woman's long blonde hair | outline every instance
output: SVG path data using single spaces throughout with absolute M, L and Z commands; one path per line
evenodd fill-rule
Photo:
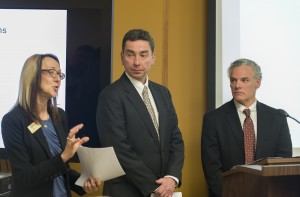
M 45 57 L 49 57 L 55 60 L 59 63 L 58 59 L 55 55 L 51 54 L 34 54 L 27 59 L 24 64 L 21 73 L 19 84 L 19 90 L 17 104 L 21 106 L 27 113 L 32 120 L 36 122 L 41 122 L 39 115 L 37 103 L 37 96 L 40 90 L 41 81 L 42 65 L 42 61 Z M 57 101 L 56 96 L 48 100 L 47 107 L 48 113 L 52 115 L 53 121 L 57 121 L 60 119 L 57 108 Z

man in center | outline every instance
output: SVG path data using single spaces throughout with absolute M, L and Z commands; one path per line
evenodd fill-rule
M 126 196 L 135 197 L 150 196 L 153 192 L 159 197 L 171 197 L 175 188 L 181 186 L 181 175 L 184 159 L 184 144 L 180 130 L 178 127 L 178 121 L 169 90 L 165 87 L 149 80 L 148 74 L 155 61 L 154 42 L 152 37 L 147 31 L 140 29 L 134 29 L 127 32 L 124 37 L 122 43 L 121 59 L 125 70 L 120 78 L 101 92 L 98 99 L 97 116 L 97 125 L 101 144 L 106 147 L 113 146 L 120 163 L 126 174 L 126 175 L 105 182 L 104 185 L 103 195 L 109 195 L 115 197 L 122 197 Z

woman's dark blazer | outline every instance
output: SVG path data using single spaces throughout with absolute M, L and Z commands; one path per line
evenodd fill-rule
M 82 188 L 75 185 L 75 182 L 80 175 L 75 171 L 70 169 L 68 163 L 64 163 L 60 155 L 52 156 L 47 142 L 41 128 L 37 129 L 35 132 L 31 132 L 27 127 L 33 123 L 23 108 L 19 106 L 16 106 L 4 116 L 1 123 L 3 139 L 6 151 L 12 167 L 12 181 L 11 196 L 16 197 L 49 197 L 53 197 L 53 179 L 59 175 L 63 175 L 65 179 L 68 196 L 71 196 L 70 189 L 74 190 L 77 194 L 85 194 Z M 66 113 L 61 109 L 58 110 L 62 120 L 60 124 L 54 125 L 62 148 L 64 149 L 68 132 Z

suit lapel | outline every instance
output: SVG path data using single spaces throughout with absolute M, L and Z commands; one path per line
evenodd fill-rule
M 158 136 L 150 115 L 141 97 L 136 90 L 127 77 L 125 73 L 124 73 L 121 78 L 122 83 L 123 81 L 124 88 L 127 93 L 128 98 L 132 103 L 135 107 L 137 111 L 140 115 L 146 126 L 155 143 L 159 146 L 159 141 Z
M 227 109 L 226 110 L 226 120 L 231 129 L 230 129 L 232 132 L 237 142 L 241 147 L 243 149 L 244 147 L 243 141 L 244 142 L 243 136 L 244 136 L 242 128 L 240 122 L 235 105 L 233 101 L 233 99 L 229 104 Z
M 47 154 L 49 158 L 52 157 L 51 150 L 50 152 L 49 146 L 41 127 L 33 134 L 35 137 Z M 53 121 L 54 126 L 55 129 L 61 145 L 62 150 L 63 150 L 66 144 L 66 136 L 63 134 L 65 133 L 61 124 L 57 125 L 54 124 L 54 122 Z M 30 132 L 29 130 L 28 132 Z
M 151 81 L 149 81 L 149 87 L 151 91 L 156 107 L 158 111 L 159 125 L 159 132 L 160 142 L 164 142 L 165 132 L 163 131 L 166 131 L 166 123 L 167 123 L 166 119 L 167 117 L 166 106 L 163 102 L 163 100 L 162 95 L 160 95 L 158 90 L 155 87 Z
M 259 156 L 262 149 L 263 144 L 264 132 L 265 131 L 269 130 L 271 128 L 267 128 L 267 126 L 263 120 L 267 120 L 269 118 L 265 117 L 267 116 L 263 109 L 261 104 L 257 101 L 257 107 L 256 105 L 257 113 L 257 137 L 256 152 L 256 156 Z
M 42 126 L 33 133 L 28 129 L 28 126 L 32 124 L 33 122 L 26 113 L 22 107 L 19 107 L 20 111 L 24 116 L 25 118 L 26 116 L 27 128 L 27 132 L 28 132 L 32 135 L 33 135 L 35 139 L 39 142 L 41 146 L 44 150 L 46 154 L 47 154 L 49 158 L 51 157 L 51 153 L 47 142 L 42 130 Z
M 42 130 L 42 127 L 40 128 L 33 134 L 34 136 L 41 145 L 43 149 L 44 149 L 50 159 L 51 156 L 51 153 L 49 147 L 48 142 L 47 142 Z M 28 132 L 30 132 L 29 130 Z

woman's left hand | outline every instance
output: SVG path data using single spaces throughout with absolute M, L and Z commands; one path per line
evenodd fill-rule
M 83 188 L 86 193 L 89 193 L 97 191 L 100 187 L 101 183 L 101 180 L 99 178 L 93 177 L 90 176 L 84 183 Z

